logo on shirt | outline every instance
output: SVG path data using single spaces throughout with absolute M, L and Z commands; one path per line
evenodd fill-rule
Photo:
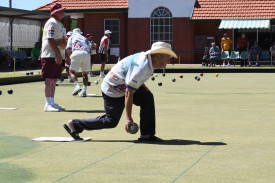
M 119 80 L 119 77 L 112 72 L 110 73 L 112 77 L 115 81 L 117 81 Z
M 80 49 L 82 46 L 79 41 L 76 41 L 73 46 L 75 50 L 76 49 Z
M 53 30 L 48 30 L 48 35 L 52 36 L 52 34 L 53 36 L 55 31 Z

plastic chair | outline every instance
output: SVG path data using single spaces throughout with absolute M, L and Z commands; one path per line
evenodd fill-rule
M 220 58 L 220 67 L 222 63 L 222 60 L 230 59 L 229 55 L 229 51 L 225 51 L 221 53 Z
M 267 61 L 268 60 L 269 61 L 271 59 L 269 51 L 262 51 L 260 56 L 260 60 L 263 61 Z M 272 61 L 270 63 L 272 66 Z
M 249 52 L 247 51 L 242 51 L 240 57 L 240 59 L 248 59 Z
M 239 53 L 239 51 L 232 51 L 230 57 L 230 59 L 234 61 L 234 65 L 235 67 L 235 63 L 236 59 L 239 59 L 240 58 Z

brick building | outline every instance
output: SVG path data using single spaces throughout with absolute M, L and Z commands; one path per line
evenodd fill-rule
M 203 53 L 204 48 L 210 45 L 211 42 L 216 42 L 219 46 L 221 35 L 226 31 L 234 41 L 242 32 L 246 32 L 251 41 L 258 40 L 262 48 L 268 48 L 273 40 L 275 42 L 275 28 L 273 25 L 275 22 L 275 0 L 234 0 L 230 1 L 222 0 L 81 0 L 77 1 L 69 0 L 55 0 L 47 4 L 37 8 L 37 10 L 44 11 L 49 11 L 51 5 L 56 2 L 61 3 L 66 9 L 66 18 L 62 21 L 68 31 L 75 27 L 79 27 L 85 34 L 89 33 L 94 35 L 94 40 L 98 45 L 105 29 L 110 29 L 113 33 L 111 39 L 112 44 L 111 53 L 122 58 L 137 51 L 144 51 L 148 50 L 153 42 L 161 40 L 170 43 L 179 56 L 179 60 L 173 61 L 187 64 L 194 63 L 200 63 Z M 257 26 L 252 27 L 245 22 L 252 19 L 252 24 L 257 24 Z M 240 27 L 238 20 L 244 21 Z M 265 26 L 262 20 L 266 20 Z

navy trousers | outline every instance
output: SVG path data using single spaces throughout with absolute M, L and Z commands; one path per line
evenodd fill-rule
M 94 118 L 80 119 L 76 119 L 72 120 L 76 132 L 80 133 L 84 130 L 98 130 L 108 128 L 115 128 L 119 122 L 125 106 L 125 97 L 115 98 L 110 97 L 102 93 L 104 101 L 104 106 L 106 114 Z M 147 91 L 145 87 L 141 86 L 133 95 L 133 102 L 136 106 L 140 106 L 140 129 L 141 135 L 155 135 L 155 112 L 154 99 L 153 94 L 149 91 Z

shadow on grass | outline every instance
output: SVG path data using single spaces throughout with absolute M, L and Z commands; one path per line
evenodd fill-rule
M 105 113 L 105 110 L 66 110 L 62 112 L 68 112 L 83 113 Z
M 85 96 L 87 97 L 100 98 L 102 98 L 102 96 L 95 95 L 93 96 Z
M 132 140 L 134 141 L 128 140 L 94 140 L 90 141 L 91 143 L 94 142 L 125 142 L 132 143 L 149 144 L 166 145 L 207 145 L 211 146 L 218 145 L 227 145 L 226 143 L 220 142 L 203 142 L 191 140 L 173 139 L 169 140 L 165 140 L 161 142 L 148 141 L 144 141 Z

